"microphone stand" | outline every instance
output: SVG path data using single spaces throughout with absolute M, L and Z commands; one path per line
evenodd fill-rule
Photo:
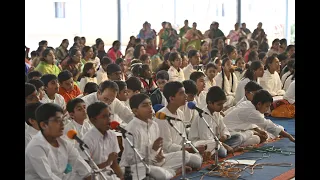
M 128 138 L 126 135 L 126 132 L 122 131 L 120 132 L 122 132 L 122 136 L 126 139 L 130 146 L 134 151 L 139 158 L 141 162 L 142 162 L 146 169 L 146 178 L 144 179 L 149 180 L 150 178 L 150 166 L 145 162 L 140 154 L 129 139 Z
M 188 144 L 189 144 L 196 153 L 200 154 L 198 150 L 196 148 L 192 143 L 192 142 L 187 139 L 175 126 L 171 123 L 170 118 L 166 118 L 168 122 L 175 130 L 183 139 L 182 148 L 182 176 L 181 180 L 187 180 L 189 179 L 185 177 L 186 175 L 185 168 L 186 164 L 185 159 L 185 145 Z
M 199 114 L 200 118 L 204 121 L 208 129 L 209 129 L 213 136 L 216 143 L 215 150 L 215 163 L 216 164 L 212 165 L 212 169 L 217 170 L 221 169 L 220 168 L 220 165 L 218 163 L 218 151 L 222 145 L 221 143 L 215 134 L 212 129 L 209 125 L 208 123 L 204 118 L 202 112 L 199 112 Z
M 98 173 L 100 174 L 103 179 L 103 180 L 107 180 L 107 179 L 103 172 L 102 171 L 93 160 L 90 156 L 86 149 L 84 147 L 84 142 L 83 144 L 79 144 L 80 149 L 85 153 L 89 160 L 89 164 L 91 165 L 92 171 L 91 179 L 94 180 L 95 180 L 95 174 Z

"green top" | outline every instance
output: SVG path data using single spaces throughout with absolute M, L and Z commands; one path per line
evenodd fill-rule
M 54 64 L 54 65 L 46 63 L 47 62 L 41 61 L 40 62 L 36 68 L 34 69 L 40 72 L 44 75 L 45 74 L 55 74 L 53 75 L 58 76 L 58 74 L 59 74 L 61 70 L 59 69 L 57 65 Z

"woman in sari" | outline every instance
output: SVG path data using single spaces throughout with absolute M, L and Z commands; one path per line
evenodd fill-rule
M 164 46 L 166 47 L 170 47 L 168 48 L 174 47 L 179 48 L 179 44 L 178 46 L 179 40 L 178 42 L 179 38 L 179 37 L 176 30 L 172 28 L 171 23 L 167 23 L 166 28 L 164 32 L 161 36 L 161 40 L 163 41 L 162 44 L 163 48 Z
M 196 49 L 196 50 L 200 50 L 200 41 L 205 38 L 203 36 L 201 32 L 201 31 L 196 29 L 197 25 L 194 21 L 192 28 L 193 29 L 188 30 L 187 32 L 184 36 L 182 42 L 187 44 L 186 45 L 185 47 L 188 48 L 188 46 L 194 45 Z

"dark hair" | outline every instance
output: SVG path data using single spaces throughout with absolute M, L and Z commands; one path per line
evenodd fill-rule
M 258 55 L 259 60 L 262 61 L 262 59 L 266 56 L 266 52 L 260 52 Z
M 253 60 L 249 67 L 246 71 L 243 77 L 243 79 L 246 78 L 251 79 L 249 80 L 254 81 L 254 71 L 255 71 L 261 67 L 262 66 L 262 62 L 258 60 L 255 60 L 254 62 Z
M 100 102 L 96 102 L 92 104 L 90 104 L 87 108 L 87 114 L 90 120 L 93 118 L 96 118 L 102 111 L 103 110 L 106 108 L 108 108 L 108 105 L 106 103 Z
M 146 41 L 147 45 L 148 44 L 154 40 L 152 38 L 148 38 Z
M 29 83 L 25 83 L 25 98 L 28 98 L 26 97 L 30 95 L 37 90 L 35 86 L 34 85 Z
M 101 42 L 102 42 L 104 41 L 100 38 L 97 38 L 95 41 L 97 47 Z
M 180 52 L 180 55 L 183 60 L 184 57 L 188 57 L 187 56 L 185 52 Z
M 219 52 L 217 48 L 213 48 L 210 53 L 211 53 L 211 58 L 212 62 L 217 56 L 218 51 Z
M 260 101 L 262 104 L 266 103 L 271 102 L 269 103 L 273 103 L 273 99 L 271 95 L 267 90 L 261 89 L 262 90 L 258 90 L 253 96 L 252 103 L 255 107 Z
M 140 51 L 141 47 L 146 47 L 144 45 L 140 44 L 136 45 L 136 46 L 133 53 L 135 59 L 139 59 L 140 57 Z
M 214 63 L 210 62 L 212 63 L 208 63 L 205 67 L 205 71 L 206 71 L 210 68 L 215 68 L 213 69 L 217 70 L 217 67 Z
M 37 120 L 40 129 L 42 132 L 42 129 L 40 125 L 41 122 L 45 122 L 47 124 L 49 120 L 51 117 L 55 117 L 57 112 L 59 112 L 63 113 L 63 109 L 58 105 L 53 103 L 44 103 L 46 104 L 42 104 L 36 109 L 35 114 L 36 122 Z
M 112 43 L 112 47 L 113 47 L 118 43 L 120 43 L 121 44 L 119 40 L 117 40 Z
M 78 36 L 75 36 L 74 38 L 74 42 L 79 41 L 77 40 L 81 40 L 82 39 Z
M 184 80 L 182 83 L 185 89 L 185 93 L 188 94 L 196 95 L 198 92 L 196 84 L 193 80 Z
M 206 102 L 207 104 L 217 102 L 222 100 L 226 100 L 227 99 L 224 91 L 218 86 L 214 86 L 210 87 L 207 93 L 206 100 Z
M 177 81 L 174 81 L 166 83 L 163 89 L 163 94 L 166 99 L 169 104 L 170 102 L 170 97 L 174 97 L 178 92 L 180 88 L 183 88 L 183 84 L 180 82 Z
M 103 57 L 100 61 L 100 64 L 103 65 L 108 65 L 112 63 L 112 60 L 108 57 L 107 56 Z
M 90 93 L 97 92 L 99 87 L 96 83 L 92 82 L 87 82 L 84 88 L 84 89 L 83 93 L 92 94 Z
M 147 78 L 145 76 L 145 72 L 148 70 L 150 70 L 150 66 L 147 64 L 142 64 L 141 67 L 141 72 L 139 72 L 139 76 L 143 78 Z
M 164 57 L 164 61 L 168 61 L 169 59 L 169 57 L 171 53 L 169 52 L 165 54 Z
M 169 56 L 168 60 L 171 62 L 173 62 L 177 59 L 179 54 L 177 53 L 179 52 L 173 52 L 169 54 Z
M 73 98 L 75 99 L 71 99 L 70 102 L 69 100 L 66 106 L 66 111 L 67 109 L 68 113 L 73 113 L 75 108 L 77 105 L 77 104 L 81 103 L 85 103 L 83 99 L 79 98 Z
M 129 78 L 125 81 L 127 85 L 127 89 L 129 89 L 135 92 L 136 91 L 140 91 L 142 90 L 141 81 L 140 82 L 139 78 L 133 76 Z
M 25 122 L 30 126 L 32 126 L 29 121 L 29 119 L 33 119 L 34 120 L 36 119 L 35 114 L 37 108 L 43 103 L 40 102 L 36 102 L 38 103 L 34 103 L 26 104 L 25 109 Z
M 251 41 L 249 44 L 249 48 L 253 48 L 253 46 L 258 46 L 258 42 L 255 40 Z
M 69 42 L 68 39 L 63 39 L 60 45 L 61 47 L 63 43 Z
M 93 48 L 89 46 L 85 46 L 84 48 L 83 46 L 82 53 L 83 58 L 87 52 L 92 48 L 93 50 Z
M 35 79 L 30 79 L 27 83 L 33 84 L 35 86 L 38 92 L 39 88 L 40 88 L 44 86 L 44 84 L 41 80 Z
M 45 87 L 47 87 L 49 82 L 53 80 L 57 80 L 57 76 L 56 76 L 53 74 L 46 74 L 42 76 L 40 80 L 42 81 Z
M 194 81 L 196 83 L 199 78 L 204 77 L 205 77 L 205 74 L 203 72 L 199 71 L 194 71 L 196 72 L 192 72 L 190 75 L 190 78 L 189 79 Z
M 248 62 L 252 61 L 251 62 L 259 59 L 254 59 L 256 58 L 257 52 L 255 51 L 251 51 L 248 56 Z
M 89 73 L 88 72 L 90 69 L 95 68 L 95 64 L 91 62 L 88 62 L 84 65 L 83 70 L 80 76 L 80 79 L 86 77 L 91 77 Z M 93 77 L 97 76 L 95 74 L 94 73 Z
M 121 80 L 115 80 L 114 82 L 118 85 L 119 89 L 119 93 L 121 91 L 126 87 L 127 87 L 127 86 L 126 82 L 125 82 Z
M 287 40 L 284 38 L 279 41 L 281 46 L 283 44 L 287 45 Z
M 221 72 L 222 82 L 222 86 L 221 86 L 223 91 L 224 89 L 225 91 L 224 86 L 224 79 L 225 81 L 224 74 L 225 76 L 224 68 L 221 68 Z M 227 57 L 223 59 L 222 62 L 222 67 L 224 67 L 225 63 L 229 60 L 231 60 Z M 232 81 L 232 86 L 231 87 L 235 86 L 234 85 L 234 83 L 233 72 L 231 71 L 230 73 Z M 231 92 L 233 92 L 233 89 L 232 91 L 233 88 L 231 88 Z
M 280 43 L 280 40 L 277 38 L 272 41 L 272 45 L 273 45 L 278 42 Z
M 48 43 L 47 40 L 43 40 L 39 42 L 38 45 L 41 46 L 42 46 Z
M 163 52 L 169 48 L 165 46 L 163 46 L 160 50 L 160 52 Z
M 31 56 L 39 56 L 39 53 L 35 51 L 32 51 L 31 54 Z
M 86 40 L 86 38 L 85 37 L 81 37 L 81 40 Z
M 137 108 L 135 109 L 137 109 L 142 102 L 146 99 L 150 99 L 151 98 L 147 95 L 143 93 L 138 93 L 140 94 L 136 94 L 132 96 L 129 100 L 129 104 L 131 109 Z
M 29 80 L 30 78 L 30 80 L 33 79 L 35 77 L 40 77 L 41 78 L 42 77 L 42 73 L 38 71 L 34 70 L 34 71 L 29 72 L 27 76 Z
M 133 76 L 140 77 L 140 75 L 142 71 L 142 64 L 140 63 L 134 63 L 136 64 L 132 64 L 131 68 L 131 72 Z
M 235 49 L 236 49 L 234 46 L 230 45 L 226 45 L 224 48 L 224 53 L 228 55 L 232 53 L 234 50 Z
M 289 68 L 295 69 L 295 60 L 294 59 L 290 59 L 287 64 L 284 70 L 285 72 L 289 71 Z M 286 80 L 292 75 L 293 75 L 292 78 L 293 81 L 295 77 L 295 71 L 291 71 L 293 72 L 289 72 L 291 73 L 288 75 L 284 81 L 282 88 L 283 90 Z
M 120 64 L 125 61 L 124 60 L 123 58 L 117 58 L 115 62 L 115 64 L 119 65 Z
M 66 70 L 62 71 L 58 74 L 58 80 L 60 83 L 64 83 L 63 82 L 68 80 L 73 77 L 72 73 L 70 71 Z
M 273 61 L 274 60 L 277 58 L 277 54 L 274 54 L 270 56 L 266 59 L 265 69 L 268 69 L 269 70 L 270 66 L 269 68 L 269 63 L 270 65 Z
M 42 58 L 39 60 L 44 61 L 46 61 L 44 58 L 51 52 L 49 51 L 53 51 L 51 50 L 53 49 L 47 48 L 42 52 Z
M 262 86 L 260 86 L 257 82 L 253 81 L 249 81 L 245 86 L 245 88 L 244 86 L 245 91 L 250 92 L 257 91 L 263 89 Z
M 167 71 L 163 70 L 159 71 L 156 73 L 156 80 L 161 79 L 163 79 L 169 81 L 169 75 Z
M 295 45 L 288 45 L 286 49 L 286 52 L 290 50 L 291 48 L 295 48 Z
M 288 59 L 288 57 L 286 53 L 282 53 L 278 55 L 277 56 L 277 57 L 279 60 L 281 62 Z
M 81 51 L 77 48 L 71 48 L 69 51 L 69 56 L 72 61 L 74 60 L 72 60 L 73 56 L 75 56 L 77 51 Z
M 190 50 L 188 53 L 188 58 L 192 58 L 193 56 L 197 56 L 195 55 L 199 52 L 196 50 Z
M 141 39 L 140 38 L 136 38 L 135 40 L 135 44 L 137 44 L 141 43 Z
M 106 80 L 99 84 L 99 89 L 97 90 L 101 93 L 103 93 L 105 89 L 111 89 L 117 92 L 119 92 L 119 88 L 117 84 L 115 82 L 108 80 Z
M 112 63 L 110 64 L 108 64 L 107 67 L 107 75 L 113 75 L 111 74 L 119 71 L 121 71 L 121 69 L 119 65 Z
M 143 54 L 142 56 L 141 54 L 140 60 L 141 62 L 145 62 L 150 55 L 148 54 Z

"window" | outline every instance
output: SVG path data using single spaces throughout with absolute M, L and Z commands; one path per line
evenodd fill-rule
M 55 18 L 65 18 L 65 2 L 56 2 L 54 3 L 55 5 Z

